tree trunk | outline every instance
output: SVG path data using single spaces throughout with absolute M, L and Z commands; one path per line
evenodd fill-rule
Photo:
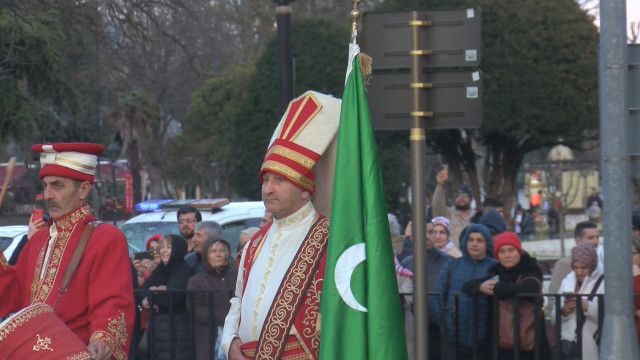
M 141 185 L 141 170 L 142 168 L 138 150 L 137 140 L 133 140 L 128 146 L 129 169 L 130 169 L 132 180 L 133 200 L 134 204 L 141 202 L 142 198 Z

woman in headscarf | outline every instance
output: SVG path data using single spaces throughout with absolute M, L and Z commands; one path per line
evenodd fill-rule
M 571 265 L 573 270 L 562 281 L 558 293 L 567 294 L 580 294 L 585 295 L 577 299 L 573 296 L 566 296 L 561 298 L 561 339 L 563 343 L 560 348 L 576 350 L 572 351 L 564 351 L 563 359 L 578 359 L 577 338 L 578 334 L 582 335 L 582 360 L 593 360 L 598 359 L 598 347 L 594 339 L 594 334 L 598 329 L 599 304 L 598 297 L 594 296 L 590 298 L 589 294 L 604 294 L 604 277 L 602 264 L 599 263 L 596 250 L 591 243 L 583 242 L 572 249 L 571 256 Z M 582 329 L 577 329 L 577 311 L 584 313 L 584 321 Z M 552 316 L 555 316 L 555 309 L 552 309 Z
M 191 359 L 188 323 L 185 298 L 188 279 L 193 275 L 193 270 L 184 262 L 184 257 L 187 253 L 187 242 L 179 235 L 170 234 L 162 236 L 159 241 L 161 262 L 140 288 L 151 291 L 148 296 L 141 300 L 141 305 L 147 309 L 153 309 L 150 319 L 150 330 L 153 342 L 149 342 L 149 347 L 152 351 L 149 357 L 157 360 L 172 359 Z M 168 290 L 173 291 L 169 294 L 161 293 Z
M 473 359 L 474 346 L 479 359 L 484 359 L 486 354 L 487 322 L 487 312 L 488 306 L 486 297 L 474 298 L 460 294 L 465 283 L 471 280 L 486 276 L 489 267 L 497 262 L 492 256 L 493 249 L 492 238 L 488 228 L 480 224 L 470 224 L 461 234 L 462 257 L 450 259 L 441 270 L 435 285 L 432 291 L 443 294 L 444 298 L 444 308 L 440 309 L 440 298 L 435 296 L 429 297 L 429 313 L 438 314 L 444 311 L 446 324 L 446 338 L 448 346 L 446 359 Z M 454 321 L 454 307 L 456 308 L 457 325 Z M 439 316 L 434 316 L 435 321 L 441 326 Z M 475 312 L 477 315 L 476 319 L 471 315 Z M 474 340 L 475 334 L 479 336 Z
M 193 291 L 193 308 L 196 355 L 195 360 L 204 360 L 224 358 L 224 354 L 220 346 L 219 335 L 221 334 L 225 319 L 230 307 L 230 300 L 234 295 L 238 271 L 233 265 L 230 244 L 224 240 L 209 239 L 205 241 L 202 248 L 204 273 L 199 273 L 191 277 L 188 282 L 187 289 Z M 191 306 L 191 301 L 187 304 Z
M 522 350 L 523 344 L 519 344 L 519 360 L 535 359 L 535 351 L 539 351 L 538 359 L 547 359 L 552 354 L 547 340 L 543 314 L 541 308 L 542 299 L 534 297 L 521 297 L 517 294 L 541 294 L 542 272 L 535 259 L 522 249 L 518 236 L 512 232 L 505 232 L 495 237 L 493 245 L 493 255 L 499 262 L 489 267 L 489 275 L 478 280 L 465 284 L 465 292 L 470 293 L 480 292 L 501 300 L 512 301 L 518 296 L 520 307 L 527 303 L 533 303 L 532 307 L 538 321 L 535 325 L 539 336 L 535 338 L 535 344 L 531 350 Z M 514 346 L 502 346 L 498 345 L 498 360 L 514 359 Z M 498 327 L 499 339 L 494 339 L 500 344 L 500 334 L 513 334 L 513 328 L 500 328 L 500 322 L 514 318 L 499 319 L 499 315 L 490 317 L 494 320 L 498 318 L 499 322 L 492 325 Z
M 451 228 L 451 224 L 449 220 L 444 217 L 440 216 L 433 219 L 432 220 L 434 227 L 433 233 L 434 245 L 442 251 L 447 253 L 453 257 L 458 258 L 462 256 L 462 253 L 458 247 L 450 240 Z

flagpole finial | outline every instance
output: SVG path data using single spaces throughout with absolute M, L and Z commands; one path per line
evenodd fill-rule
M 357 36 L 357 28 L 358 20 L 360 16 L 360 11 L 358 10 L 358 6 L 361 1 L 362 3 L 362 0 L 352 0 L 353 4 L 353 9 L 350 13 L 352 20 L 352 39 Z

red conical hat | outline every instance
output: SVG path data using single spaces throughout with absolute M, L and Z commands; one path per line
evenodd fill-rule
M 73 360 L 90 359 L 90 355 L 86 351 L 87 345 L 82 342 L 75 333 L 73 333 L 55 313 L 49 305 L 39 303 L 31 305 L 14 314 L 0 324 L 0 359 L 15 360 L 29 359 L 50 360 L 73 359 Z
M 336 136 L 340 118 L 341 101 L 331 96 L 312 91 L 308 91 L 290 102 L 288 107 L 273 135 L 259 174 L 260 182 L 264 172 L 273 172 L 285 178 L 298 187 L 311 193 L 316 193 L 314 188 L 316 164 Z

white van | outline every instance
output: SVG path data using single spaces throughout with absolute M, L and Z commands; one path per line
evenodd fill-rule
M 136 209 L 140 211 L 148 211 L 130 219 L 119 227 L 127 239 L 130 253 L 144 251 L 146 241 L 152 234 L 180 234 L 177 222 L 177 212 L 180 207 L 189 206 L 197 208 L 202 213 L 202 222 L 215 221 L 223 228 L 223 238 L 230 243 L 234 257 L 237 249 L 239 233 L 245 228 L 259 225 L 265 211 L 264 203 L 260 201 L 250 202 L 230 202 L 226 199 L 203 199 L 199 200 L 154 200 L 137 204 Z

